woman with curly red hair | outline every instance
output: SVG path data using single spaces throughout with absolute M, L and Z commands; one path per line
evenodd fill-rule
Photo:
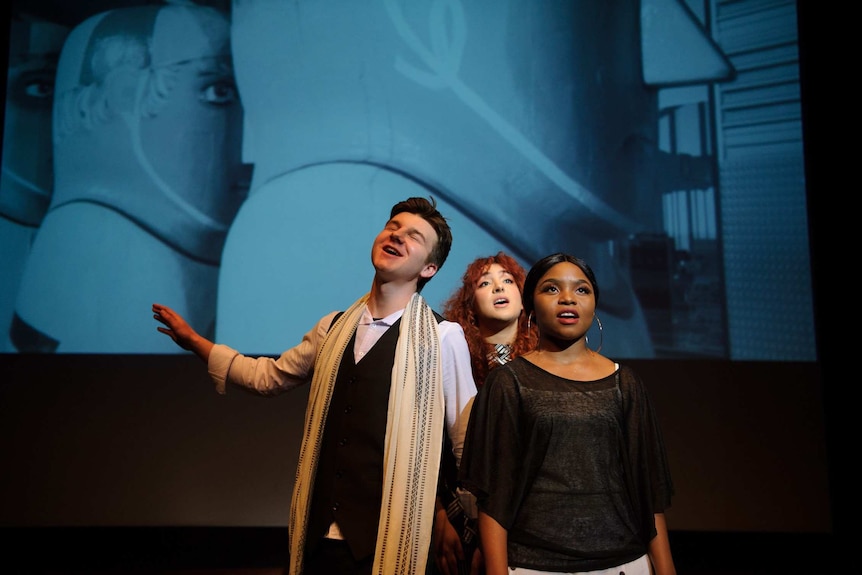
M 463 275 L 461 284 L 443 305 L 442 313 L 447 320 L 461 324 L 470 350 L 473 375 L 477 388 L 481 386 L 490 370 L 511 360 L 532 349 L 537 344 L 537 334 L 524 313 L 521 296 L 526 274 L 524 268 L 511 256 L 501 251 L 495 255 L 477 258 L 469 264 Z M 437 571 L 444 575 L 464 575 L 479 573 L 482 564 L 481 553 L 474 553 L 478 548 L 478 537 L 476 533 L 475 511 L 468 509 L 456 492 L 457 472 L 452 462 L 443 462 L 434 537 Z
M 478 258 L 469 264 L 462 277 L 462 284 L 443 305 L 442 313 L 447 320 L 459 323 L 465 332 L 471 354 L 474 378 L 477 388 L 481 386 L 490 369 L 530 350 L 537 343 L 537 336 L 522 312 L 521 292 L 526 276 L 526 271 L 513 257 L 501 251 L 495 255 Z

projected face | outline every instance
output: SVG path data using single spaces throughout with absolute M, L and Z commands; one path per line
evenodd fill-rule
M 14 351 L 8 333 L 23 269 L 29 254 L 33 237 L 48 208 L 53 188 L 53 169 L 51 139 L 51 116 L 57 60 L 68 30 L 64 27 L 47 22 L 14 18 L 10 23 L 8 68 L 0 182 L 0 282 L 0 352 Z
M 0 183 L 0 214 L 21 225 L 34 227 L 38 225 L 48 207 L 51 194 L 53 175 L 51 144 L 51 116 L 57 60 L 68 30 L 64 27 L 47 22 L 15 20 L 11 22 L 9 65 L 7 72 L 7 83 L 2 154 L 2 179 Z
M 140 163 L 150 167 L 152 180 L 160 180 L 191 207 L 211 217 L 217 222 L 228 224 L 244 198 L 243 194 L 233 186 L 239 179 L 241 163 L 239 143 L 241 139 L 241 111 L 229 59 L 209 57 L 179 65 L 176 70 L 171 95 L 153 117 L 140 117 Z
M 59 75 L 55 138 L 58 179 L 65 189 L 58 192 L 60 201 L 70 201 L 81 188 L 113 190 L 98 198 L 117 208 L 128 211 L 162 233 L 175 234 L 175 230 L 165 229 L 156 213 L 173 212 L 173 220 L 186 220 L 192 226 L 223 235 L 245 195 L 236 185 L 241 173 L 241 135 L 242 113 L 234 83 L 230 51 L 228 22 L 217 12 L 204 10 L 140 8 L 111 12 L 82 29 L 67 48 L 64 60 L 70 67 Z M 165 239 L 183 244 L 195 240 L 181 236 Z M 198 254 L 212 260 L 214 254 Z M 205 250 L 212 246 L 197 246 Z
M 213 325 L 218 270 L 225 234 L 246 193 L 240 182 L 242 111 L 233 79 L 228 18 L 216 10 L 197 6 L 171 5 L 115 9 L 90 18 L 73 29 L 62 51 L 57 74 L 53 132 L 56 184 L 51 205 L 28 262 L 16 308 L 18 316 L 15 341 L 19 351 L 52 350 L 60 352 L 131 353 L 164 351 L 164 341 L 140 337 L 150 331 L 149 318 L 138 312 L 151 298 L 171 302 L 191 323 L 205 332 Z M 85 319 L 99 316 L 98 323 Z

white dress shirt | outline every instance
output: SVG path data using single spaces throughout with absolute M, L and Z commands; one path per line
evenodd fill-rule
M 269 357 L 248 357 L 225 345 L 215 344 L 208 359 L 208 371 L 219 393 L 225 393 L 227 382 L 254 390 L 264 395 L 274 395 L 310 382 L 313 374 L 315 360 L 324 338 L 337 312 L 331 312 L 319 320 L 315 327 L 307 333 L 299 344 L 286 351 L 276 359 Z M 470 356 L 463 330 L 458 323 L 443 321 L 438 324 L 440 343 L 446 423 L 456 459 L 459 464 L 472 400 L 477 392 L 472 375 Z M 366 305 L 358 325 L 354 349 L 354 357 L 357 362 L 369 351 L 387 329 L 403 315 L 403 309 L 381 319 L 373 319 Z

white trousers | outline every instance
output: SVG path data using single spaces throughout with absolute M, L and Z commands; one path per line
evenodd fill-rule
M 637 559 L 628 563 L 610 568 L 600 570 L 580 572 L 565 572 L 565 575 L 651 575 L 651 570 L 648 557 L 645 555 Z M 508 572 L 512 575 L 561 575 L 562 572 L 550 572 L 514 567 L 509 567 Z

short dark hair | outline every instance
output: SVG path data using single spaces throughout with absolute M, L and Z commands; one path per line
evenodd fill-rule
M 535 290 L 539 281 L 550 268 L 559 263 L 566 262 L 574 264 L 582 270 L 592 285 L 596 306 L 598 306 L 599 298 L 599 286 L 597 282 L 593 271 L 586 261 L 575 256 L 560 252 L 546 256 L 536 262 L 531 268 L 527 274 L 522 295 L 522 299 L 525 315 L 529 316 L 534 310 L 534 298 Z
M 406 212 L 420 216 L 431 225 L 437 235 L 437 243 L 430 252 L 426 263 L 432 263 L 436 265 L 438 270 L 442 267 L 448 256 L 452 242 L 452 234 L 448 222 L 436 208 L 436 200 L 429 196 L 429 198 L 417 197 L 412 197 L 397 203 L 392 207 L 390 214 L 390 220 L 397 214 Z M 421 291 L 422 287 L 431 279 L 419 277 L 417 288 Z

